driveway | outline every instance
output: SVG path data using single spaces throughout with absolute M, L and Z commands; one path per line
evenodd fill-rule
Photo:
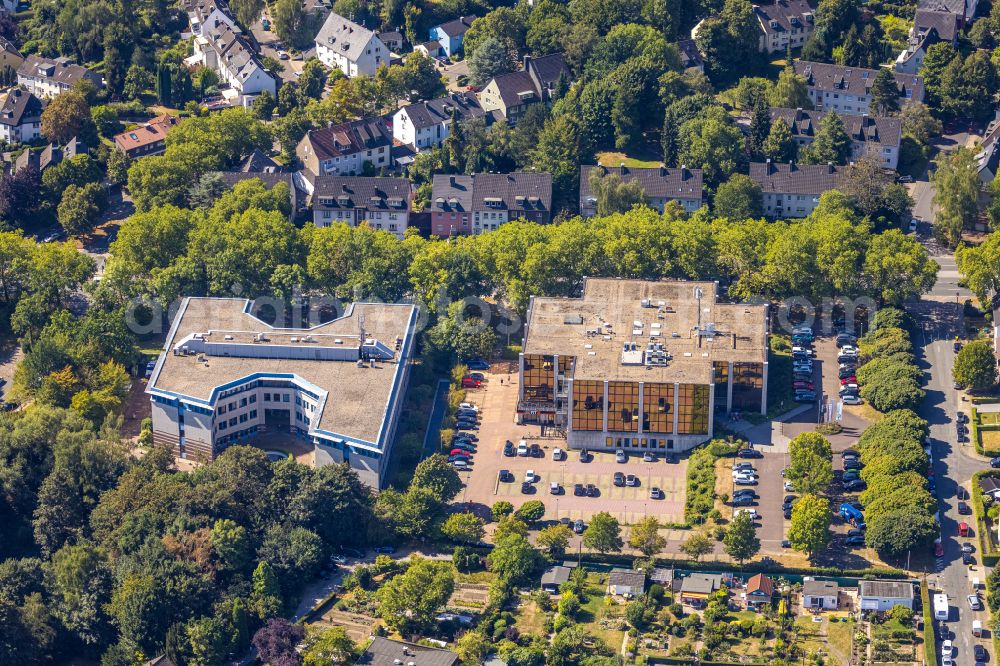
M 441 72 L 447 79 L 447 88 L 449 92 L 461 92 L 466 91 L 467 85 L 460 85 L 457 78 L 461 76 L 469 77 L 469 68 L 466 59 L 452 64 L 445 66 L 439 68 Z
M 278 53 L 279 49 L 285 50 L 276 34 L 269 30 L 265 30 L 261 22 L 257 21 L 250 29 L 260 46 L 261 57 L 268 56 L 280 61 L 284 68 L 278 75 L 283 83 L 288 82 L 296 82 L 301 71 L 304 63 L 315 51 L 314 47 L 302 52 L 302 58 L 298 60 L 281 60 Z M 264 14 L 270 19 L 269 11 L 265 7 Z

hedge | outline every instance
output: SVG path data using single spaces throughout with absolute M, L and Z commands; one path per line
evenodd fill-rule
M 925 661 L 925 666 L 937 666 L 937 656 L 934 628 L 929 591 L 926 579 L 922 579 L 920 585 L 920 589 L 922 610 L 924 627 L 924 637 L 923 642 Z
M 970 437 L 978 454 L 985 456 L 986 454 L 979 435 L 978 411 L 974 405 L 970 410 L 969 429 L 970 427 Z
M 686 657 L 658 657 L 646 656 L 646 664 L 650 665 L 661 664 L 692 664 L 697 663 L 703 666 L 764 666 L 767 662 L 733 662 L 717 661 L 699 660 L 694 655 Z
M 984 566 L 995 566 L 1000 560 L 1000 553 L 992 548 L 992 541 L 988 537 L 989 532 L 986 521 L 985 508 L 983 504 L 980 479 L 987 477 L 1000 478 L 1000 472 L 991 470 L 983 470 L 973 474 L 971 496 L 976 522 L 977 532 L 976 537 L 979 542 L 979 550 Z

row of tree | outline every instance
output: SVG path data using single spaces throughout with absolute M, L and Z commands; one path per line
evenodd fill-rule
M 922 388 L 923 373 L 916 364 L 909 332 L 911 322 L 907 314 L 898 308 L 883 308 L 875 314 L 873 329 L 859 341 L 859 356 L 863 364 L 857 368 L 857 377 L 862 397 L 876 409 L 883 412 L 904 409 L 916 409 L 926 394 Z

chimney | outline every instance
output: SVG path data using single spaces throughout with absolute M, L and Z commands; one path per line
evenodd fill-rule
M 771 158 L 767 158 L 765 163 L 766 165 L 766 174 L 769 175 L 772 173 L 772 162 Z
M 523 59 L 523 62 L 524 70 L 527 71 L 530 61 L 531 63 L 531 59 L 530 55 L 526 54 Z
M 454 175 L 451 175 L 449 178 L 451 187 L 455 187 L 456 185 L 456 179 Z
M 835 169 L 833 162 L 832 161 L 827 163 L 829 173 L 834 173 Z
M 795 165 L 794 160 L 789 160 L 788 165 L 789 163 L 789 172 L 794 171 L 795 169 Z
M 689 173 L 685 164 L 682 164 L 680 168 L 682 180 L 686 180 L 688 176 Z
M 659 167 L 661 177 L 665 177 L 667 174 L 667 170 L 664 163 L 661 163 Z

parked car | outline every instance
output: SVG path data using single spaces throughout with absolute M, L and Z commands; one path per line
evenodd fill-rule
M 574 485 L 574 496 L 586 496 L 586 490 L 583 484 L 578 483 Z
M 853 459 L 857 459 L 861 456 L 856 450 L 850 449 L 845 449 L 841 454 L 842 459 L 846 460 Z
M 860 405 L 864 402 L 862 398 L 858 395 L 850 394 L 845 394 L 842 398 L 843 403 L 847 405 Z
M 797 380 L 793 382 L 793 389 L 798 390 L 815 391 L 815 383 L 808 381 Z
M 852 346 L 856 344 L 857 338 L 853 335 L 846 333 L 841 333 L 836 336 L 835 340 L 837 348 L 841 348 L 845 346 Z
M 990 460 L 990 466 L 993 468 L 1000 468 L 1000 457 L 995 457 Z
M 507 457 L 514 457 L 516 454 L 516 450 L 512 442 L 508 440 L 505 444 L 503 450 L 503 455 Z
M 395 553 L 395 549 L 393 546 L 385 545 L 374 548 L 374 552 L 378 554 L 391 554 Z
M 533 483 L 537 482 L 539 478 L 531 468 L 525 472 L 524 481 L 528 483 Z
M 577 519 L 574 524 L 573 529 L 576 534 L 582 534 L 585 530 L 585 525 L 582 519 Z
M 838 378 L 842 380 L 847 378 L 856 377 L 856 370 L 853 366 L 846 368 L 841 368 L 838 372 Z
M 860 478 L 844 482 L 844 489 L 850 491 L 860 491 L 866 489 L 867 485 L 865 481 Z
M 464 377 L 461 381 L 462 388 L 477 388 L 481 387 L 482 382 L 478 380 L 474 379 L 470 377 Z
M 975 562 L 974 558 L 972 554 L 966 553 L 962 553 L 962 560 L 964 565 L 971 565 Z
M 589 497 L 598 497 L 600 494 L 599 489 L 593 484 L 586 484 L 586 495 Z
M 656 457 L 654 453 L 648 451 L 643 453 L 643 462 L 656 462 Z
M 552 452 L 552 459 L 555 461 L 561 461 L 565 459 L 565 451 L 558 447 L 555 447 Z
M 613 476 L 613 485 L 620 487 L 623 487 L 625 484 L 625 474 L 621 472 L 615 472 Z
M 755 449 L 751 448 L 743 448 L 737 452 L 736 456 L 740 458 L 763 458 L 763 453 Z
M 845 545 L 852 547 L 857 547 L 864 546 L 865 540 L 863 536 L 850 536 L 845 541 Z
M 664 498 L 664 494 L 662 490 L 658 487 L 652 487 L 650 490 L 650 498 L 656 500 Z
M 520 440 L 517 447 L 517 457 L 526 457 L 529 455 L 528 448 L 527 444 L 525 440 Z
M 844 461 L 843 467 L 845 470 L 856 469 L 860 470 L 863 466 L 859 460 L 855 459 L 850 459 Z
M 466 366 L 471 370 L 480 371 L 484 371 L 490 369 L 490 364 L 486 361 L 477 357 L 466 362 Z
M 745 470 L 756 471 L 752 462 L 744 461 L 742 462 L 738 462 L 733 465 L 733 470 Z
M 977 664 L 981 663 L 985 663 L 989 660 L 988 654 L 985 648 L 979 644 L 975 644 L 973 650 L 974 648 L 974 654 L 975 660 Z
M 513 473 L 508 470 L 502 469 L 499 473 L 499 478 L 500 482 L 513 482 L 515 479 Z
M 956 418 L 957 422 L 962 423 L 968 423 L 969 419 L 968 415 L 963 412 L 956 412 Z
M 970 609 L 977 611 L 982 609 L 982 605 L 981 601 L 977 595 L 968 595 L 967 599 Z
M 628 459 L 627 455 L 623 449 L 617 449 L 615 453 L 617 463 L 625 463 Z
M 522 494 L 530 494 L 534 492 L 534 487 L 531 483 L 527 482 L 522 482 L 520 490 Z
M 467 375 L 468 376 L 481 382 L 486 381 L 486 376 L 479 372 L 472 372 Z
M 734 496 L 731 501 L 732 506 L 736 507 L 743 506 L 750 506 L 754 504 L 754 500 L 751 496 L 745 495 L 741 495 L 739 496 Z
M 468 410 L 473 411 L 478 413 L 479 407 L 473 403 L 465 402 L 461 402 L 458 409 Z
M 846 483 L 850 481 L 857 480 L 860 478 L 858 470 L 854 469 L 850 469 L 845 471 L 841 480 Z
M 589 452 L 586 448 L 582 448 L 579 453 L 579 461 L 584 463 L 590 461 L 590 456 Z
M 472 452 L 467 451 L 461 448 L 455 448 L 450 451 L 449 456 L 453 458 L 462 457 L 466 457 L 466 458 L 470 456 Z
M 815 401 L 817 396 L 815 391 L 797 391 L 794 396 L 794 402 L 811 402 Z
M 915 218 L 911 218 L 908 228 L 909 232 L 916 232 L 918 227 L 918 220 Z
M 735 497 L 741 495 L 747 495 L 757 500 L 758 496 L 755 490 L 751 488 L 745 488 L 743 489 L 738 489 L 734 490 L 733 495 Z
M 541 448 L 537 443 L 532 443 L 529 448 L 529 454 L 531 457 L 540 458 L 544 456 L 544 454 Z
M 626 475 L 625 485 L 629 487 L 636 487 L 640 485 L 638 477 L 632 474 Z
M 747 476 L 743 476 L 734 478 L 734 485 L 753 486 L 758 485 L 758 481 L 756 478 Z
M 554 482 L 550 482 L 550 494 L 555 495 L 559 495 L 564 493 L 563 488 L 560 483 Z
M 972 512 L 968 504 L 965 502 L 959 501 L 957 507 L 959 515 L 970 515 Z
M 960 351 L 962 347 L 962 343 L 960 341 L 956 340 L 953 344 L 953 351 L 957 353 L 958 352 Z

